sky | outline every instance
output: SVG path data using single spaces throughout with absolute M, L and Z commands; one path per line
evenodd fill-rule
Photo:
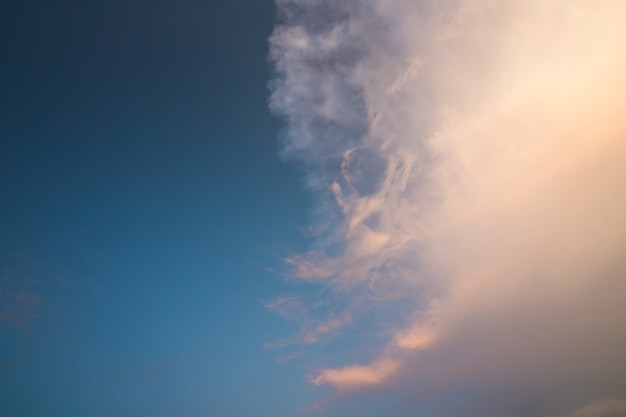
M 0 345 L 0 414 L 15 417 L 147 416 L 492 417 L 621 417 L 626 415 L 626 131 L 626 3 L 620 0 L 404 0 L 62 1 L 33 0 L 0 5 Z

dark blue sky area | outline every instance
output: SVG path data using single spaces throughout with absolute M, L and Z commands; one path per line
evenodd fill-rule
M 297 170 L 277 159 L 279 123 L 267 111 L 267 39 L 274 23 L 274 6 L 270 0 L 208 1 L 34 1 L 5 2 L 0 8 L 0 275 L 0 415 L 13 417 L 146 416 L 291 416 L 311 394 L 299 366 L 277 364 L 278 353 L 263 349 L 263 344 L 295 330 L 261 305 L 285 289 L 281 278 L 267 269 L 280 266 L 279 255 L 304 244 L 298 227 L 305 224 L 307 199 Z

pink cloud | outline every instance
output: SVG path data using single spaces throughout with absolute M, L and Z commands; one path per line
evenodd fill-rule
M 296 278 L 323 284 L 333 298 L 359 300 L 347 306 L 387 312 L 386 339 L 370 360 L 325 368 L 309 379 L 315 385 L 330 385 L 343 394 L 378 388 L 414 394 L 418 387 L 446 391 L 476 386 L 542 394 L 551 398 L 536 415 L 550 415 L 551 410 L 572 410 L 577 406 L 572 399 L 581 395 L 592 403 L 626 395 L 626 334 L 621 330 L 626 319 L 626 263 L 623 256 L 626 245 L 626 75 L 626 4 L 618 1 L 450 1 L 434 3 L 392 0 L 339 4 L 323 1 L 300 1 L 303 15 L 278 27 L 272 37 L 272 56 L 280 72 L 272 97 L 272 107 L 287 118 L 290 133 L 285 147 L 311 167 L 307 178 L 321 194 L 318 211 L 344 219 L 331 233 L 344 239 L 338 255 L 322 249 L 288 259 Z M 504 415 L 515 416 L 515 400 L 499 399 Z M 368 327 L 356 319 L 368 315 L 361 310 L 349 312 L 355 326 Z M 395 309 L 398 299 L 412 304 L 412 311 Z M 343 326 L 313 327 L 336 335 Z M 318 8 L 325 9 L 327 22 L 319 22 Z M 473 411 L 486 399 L 476 394 Z M 377 173 L 374 179 L 366 176 L 367 168 Z

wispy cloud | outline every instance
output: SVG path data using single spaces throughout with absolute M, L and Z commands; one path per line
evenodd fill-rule
M 379 359 L 374 362 L 364 366 L 360 365 L 354 366 L 350 366 L 338 369 L 328 369 L 311 378 L 311 382 L 316 385 L 331 384 L 337 387 L 342 391 L 352 391 L 364 387 L 381 383 L 390 376 L 397 372 L 399 365 L 397 361 L 390 359 Z
M 626 415 L 626 400 L 622 399 L 623 400 L 608 400 L 599 402 L 582 408 L 567 416 L 569 417 L 618 417 Z
M 264 305 L 268 310 L 276 313 L 285 318 L 292 319 L 300 319 L 306 314 L 307 308 L 303 301 L 299 298 L 294 296 L 279 296 L 270 301 L 264 303 Z
M 499 415 L 528 417 L 528 408 L 519 409 L 520 397 L 536 416 L 563 415 L 606 398 L 626 397 L 626 334 L 621 328 L 626 319 L 626 111 L 626 26 L 626 3 L 618 0 L 523 0 L 457 0 L 435 1 L 377 0 L 277 0 L 281 20 L 269 42 L 278 77 L 272 82 L 271 109 L 287 121 L 283 155 L 301 162 L 310 188 L 318 195 L 313 227 L 321 231 L 314 251 L 288 258 L 294 277 L 323 285 L 331 298 L 358 300 L 342 303 L 355 326 L 365 310 L 388 310 L 388 338 L 372 361 L 324 369 L 309 378 L 316 385 L 329 384 L 343 393 L 380 388 L 399 390 L 421 399 L 420 392 L 467 390 L 472 399 L 457 411 L 460 416 L 484 415 L 485 392 L 511 391 L 493 404 Z M 405 300 L 412 308 L 397 310 L 397 300 Z
M 316 315 L 314 311 L 320 307 L 320 305 L 311 304 L 307 305 L 304 299 L 299 297 L 282 295 L 264 304 L 267 309 L 278 314 L 287 319 L 298 320 L 301 324 L 300 329 L 297 335 L 276 341 L 265 343 L 265 348 L 271 349 L 285 347 L 295 345 L 309 345 L 317 343 L 321 341 L 327 341 L 339 334 L 340 330 L 345 327 L 352 324 L 352 318 L 349 312 L 345 311 L 339 315 L 331 313 L 326 315 L 324 319 L 315 318 Z
M 7 327 L 13 330 L 29 333 L 33 331 L 33 324 L 40 315 L 44 307 L 39 295 L 41 291 L 41 283 L 39 277 L 43 268 L 41 262 L 26 262 L 23 256 L 10 257 L 4 256 L 0 260 L 0 329 Z

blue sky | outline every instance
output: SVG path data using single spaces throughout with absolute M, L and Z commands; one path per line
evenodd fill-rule
M 104 1 L 34 0 L 0 5 L 0 415 L 14 417 L 318 416 L 323 417 L 614 417 L 626 414 L 626 293 L 623 249 L 626 245 L 626 104 L 622 92 L 626 87 L 626 5 L 621 1 L 363 0 Z
M 280 256 L 304 245 L 299 228 L 305 224 L 307 197 L 296 169 L 278 160 L 277 122 L 267 110 L 267 40 L 275 20 L 272 2 L 110 2 L 37 1 L 3 4 L 2 14 L 1 182 L 0 269 L 2 276 L 0 304 L 0 408 L 6 416 L 127 416 L 290 415 L 308 393 L 302 374 L 276 364 L 277 354 L 262 348 L 264 343 L 293 331 L 285 322 L 265 309 L 263 302 L 275 296 L 285 284 L 277 274 L 267 271 L 280 265 Z

